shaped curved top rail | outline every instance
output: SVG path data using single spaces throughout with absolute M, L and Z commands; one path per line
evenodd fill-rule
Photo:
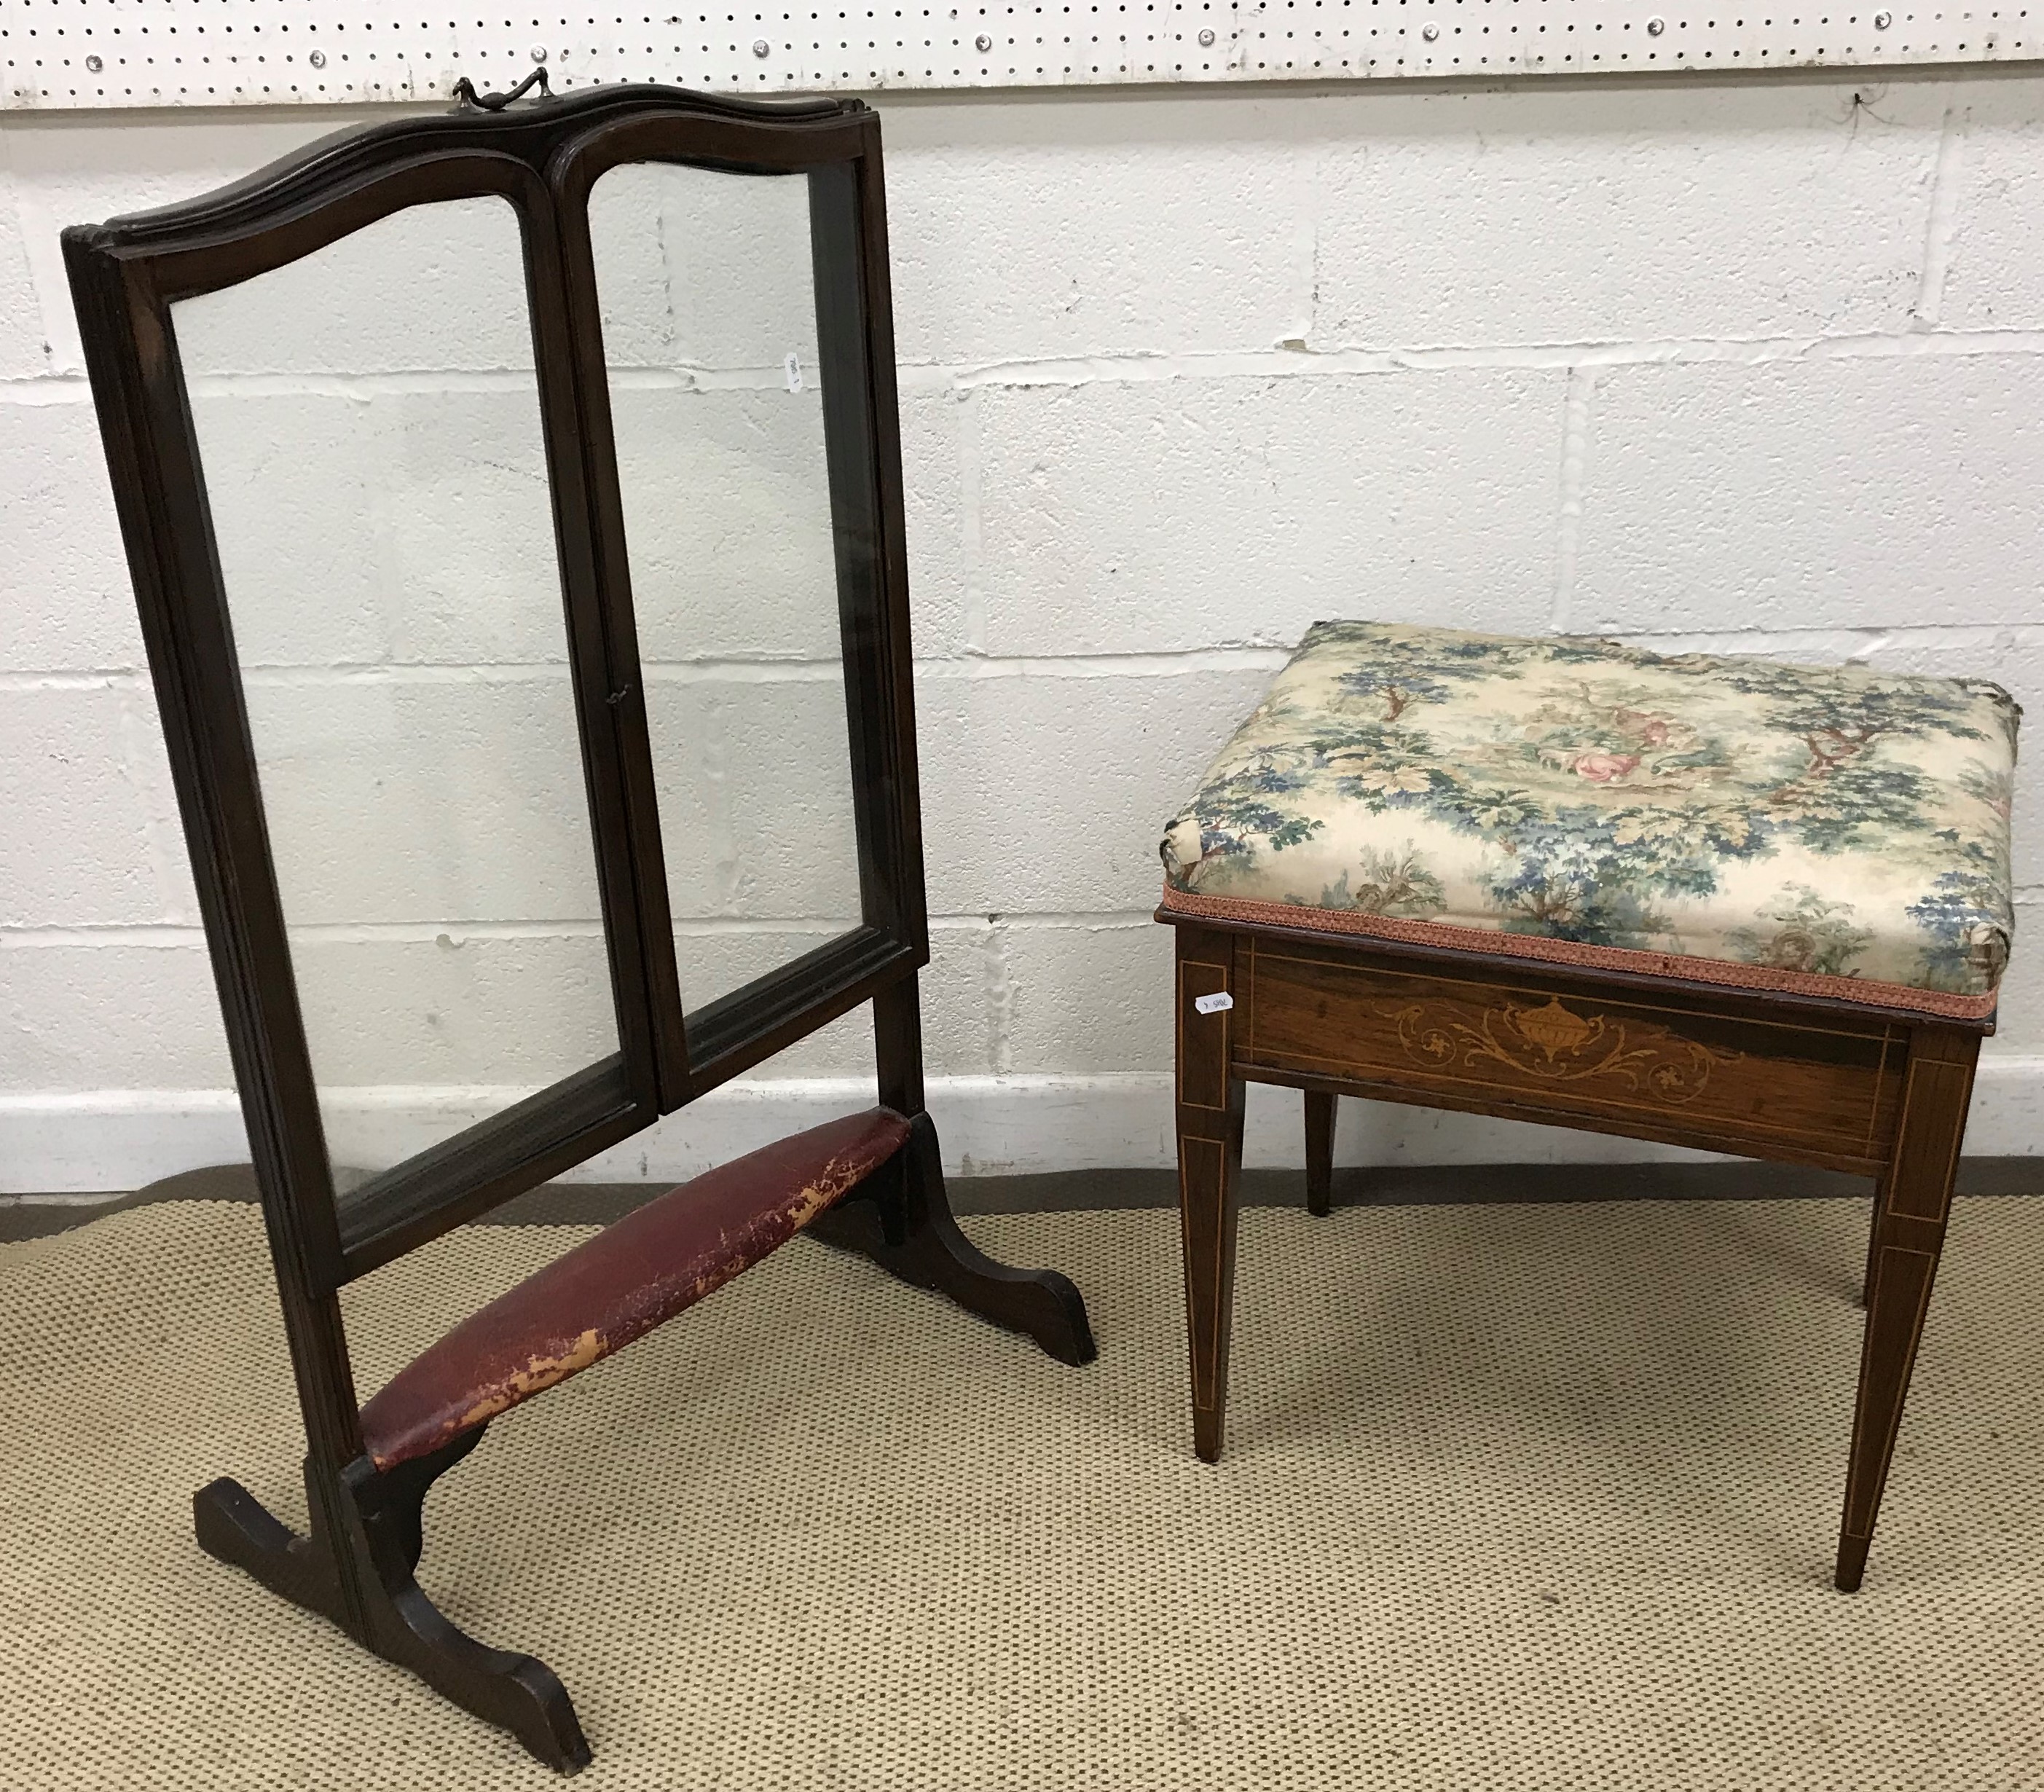
M 449 112 L 333 133 L 231 183 L 190 198 L 68 229 L 65 234 L 100 250 L 129 256 L 217 244 L 282 222 L 355 183 L 390 170 L 446 156 L 497 156 L 521 163 L 542 176 L 562 143 L 617 124 L 658 118 L 686 136 L 693 126 L 706 163 L 762 171 L 784 171 L 858 155 L 874 115 L 863 100 L 825 98 L 745 99 L 647 83 L 587 90 L 490 112 L 460 106 Z

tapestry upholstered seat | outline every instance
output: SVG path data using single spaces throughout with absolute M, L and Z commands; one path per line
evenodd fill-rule
M 1359 621 L 1316 625 L 1164 835 L 1165 909 L 1206 920 L 1297 926 L 1979 1018 L 1992 1013 L 2011 934 L 2008 821 L 2019 710 L 2005 691 L 1984 681 L 1885 675 L 1858 665 L 1810 668 L 1746 656 L 1664 656 L 1593 637 L 1520 639 Z

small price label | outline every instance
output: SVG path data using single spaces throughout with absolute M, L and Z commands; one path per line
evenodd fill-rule
M 1234 1005 L 1231 995 L 1224 990 L 1197 997 L 1193 1006 L 1201 1014 L 1210 1014 L 1231 1009 Z
M 791 394 L 800 394 L 804 389 L 803 371 L 799 354 L 791 352 L 784 359 L 784 371 L 787 390 Z

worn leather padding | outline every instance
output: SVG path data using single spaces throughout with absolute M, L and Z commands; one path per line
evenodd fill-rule
M 366 1447 L 379 1470 L 421 1456 L 616 1351 L 694 1303 L 763 1258 L 893 1156 L 909 1136 L 908 1121 L 884 1108 L 816 1126 L 741 1157 L 681 1185 L 586 1240 L 464 1321 L 401 1370 L 360 1411 Z

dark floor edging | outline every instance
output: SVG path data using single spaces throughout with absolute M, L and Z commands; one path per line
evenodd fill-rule
M 1867 1179 L 1795 1166 L 1734 1162 L 1696 1163 L 1550 1163 L 1350 1167 L 1335 1171 L 1333 1192 L 1337 1206 L 1382 1206 L 1646 1199 L 1699 1200 L 1867 1195 Z M 1169 1207 L 1177 1202 L 1176 1173 L 1165 1169 L 1102 1169 L 951 1179 L 950 1187 L 955 1210 L 964 1215 Z M 0 1243 L 48 1236 L 128 1208 L 167 1199 L 255 1199 L 252 1171 L 243 1163 L 192 1170 L 120 1195 L 0 1196 Z M 483 1224 L 608 1224 L 674 1185 L 647 1182 L 606 1184 L 550 1183 L 519 1196 L 484 1217 Z M 1958 1192 L 1973 1195 L 2044 1194 L 2044 1157 L 1982 1157 L 1961 1161 Z M 1243 1202 L 1251 1206 L 1303 1205 L 1303 1172 L 1295 1169 L 1257 1168 L 1243 1173 Z

